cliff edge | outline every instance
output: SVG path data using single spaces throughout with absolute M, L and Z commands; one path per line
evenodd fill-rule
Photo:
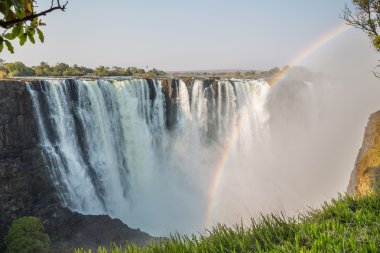
M 348 194 L 359 195 L 359 196 L 369 194 L 375 191 L 380 191 L 380 110 L 371 115 L 365 131 L 363 143 L 356 160 L 355 167 L 352 173 L 347 191 Z
M 42 149 L 39 144 L 38 131 L 31 97 L 27 89 L 26 81 L 8 80 L 0 80 L 0 252 L 4 251 L 3 239 L 14 219 L 24 216 L 35 216 L 41 218 L 52 241 L 52 252 L 63 252 L 74 247 L 96 248 L 100 244 L 107 244 L 113 241 L 124 245 L 126 240 L 140 244 L 152 239 L 149 235 L 138 230 L 130 228 L 117 219 L 113 219 L 105 215 L 83 215 L 69 210 L 62 205 L 56 193 L 55 186 L 50 177 L 49 169 L 44 162 L 42 154 Z M 30 81 L 30 85 L 39 85 L 39 80 Z

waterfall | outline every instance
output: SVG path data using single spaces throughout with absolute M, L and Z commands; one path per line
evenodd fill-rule
M 73 210 L 86 214 L 107 214 L 113 217 L 119 218 L 129 225 L 141 228 L 154 234 L 170 233 L 174 231 L 193 232 L 202 229 L 207 200 L 208 185 L 213 175 L 213 170 L 222 151 L 222 145 L 230 136 L 230 131 L 238 121 L 243 122 L 242 132 L 249 132 L 239 141 L 249 143 L 256 137 L 252 133 L 261 129 L 266 120 L 265 111 L 262 107 L 262 97 L 267 95 L 268 85 L 263 81 L 231 81 L 225 80 L 209 83 L 199 80 L 188 82 L 181 80 L 172 83 L 175 97 L 165 98 L 161 80 L 130 79 L 122 80 L 69 80 L 49 79 L 28 85 L 38 122 L 40 142 L 44 153 L 44 159 L 63 204 Z M 173 129 L 167 128 L 168 106 L 174 106 L 176 124 Z

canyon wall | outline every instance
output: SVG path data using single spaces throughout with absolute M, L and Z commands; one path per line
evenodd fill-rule
M 130 228 L 123 223 L 133 226 L 151 226 L 161 227 L 172 222 L 172 227 L 192 227 L 194 221 L 204 220 L 199 215 L 202 210 L 185 206 L 176 207 L 185 199 L 194 206 L 202 207 L 202 184 L 189 185 L 181 192 L 182 186 L 195 175 L 201 175 L 205 188 L 209 185 L 207 172 L 214 167 L 199 161 L 208 161 L 219 157 L 219 150 L 228 139 L 234 122 L 242 118 L 242 135 L 238 141 L 241 146 L 248 145 L 247 151 L 252 152 L 252 143 L 265 133 L 267 116 L 264 105 L 269 87 L 265 82 L 253 81 L 220 81 L 216 80 L 168 79 L 153 80 L 131 79 L 111 84 L 106 80 L 75 80 L 69 79 L 62 82 L 34 80 L 0 80 L 0 253 L 3 248 L 2 241 L 13 219 L 28 215 L 41 217 L 56 249 L 75 247 L 93 247 L 113 241 L 122 243 L 126 240 L 141 243 L 153 238 L 147 234 Z M 365 194 L 373 191 L 379 187 L 380 171 L 380 112 L 371 115 L 348 189 L 349 194 Z M 268 105 L 273 114 L 270 122 L 273 126 L 285 124 L 277 118 L 290 120 L 279 108 L 283 108 L 281 100 L 289 101 L 290 95 L 283 95 L 277 91 L 278 96 L 273 96 Z M 157 209 L 158 199 L 179 212 L 176 220 L 166 212 L 171 208 Z M 131 199 L 139 204 L 131 215 L 124 211 Z M 313 86 L 301 84 L 295 90 L 312 91 Z M 79 213 L 106 214 L 123 219 L 124 223 L 105 215 L 84 215 Z M 164 192 L 165 188 L 176 189 L 176 196 L 171 191 Z M 94 190 L 93 194 L 87 194 L 91 184 Z M 89 174 L 85 177 L 79 177 L 84 170 Z M 287 115 L 296 115 L 293 107 Z M 311 187 L 307 186 L 309 192 L 319 192 Z M 260 151 L 263 146 L 257 143 L 256 151 Z M 179 172 L 183 173 L 173 180 L 172 176 Z M 104 139 L 104 143 L 113 142 L 109 146 L 101 144 Z M 310 115 L 312 111 L 305 110 L 305 115 Z M 121 190 L 114 189 L 118 182 Z M 124 208 L 117 208 L 121 213 L 114 212 L 119 205 Z M 254 202 L 250 193 L 248 201 Z M 288 145 L 295 145 L 293 138 Z M 194 201 L 194 192 L 199 193 Z M 72 176 L 76 170 L 79 176 Z M 276 137 L 283 135 L 281 130 Z M 251 163 L 246 166 L 251 170 Z M 256 157 L 253 161 L 261 160 Z M 270 149 L 270 153 L 277 153 Z
M 349 194 L 358 195 L 364 195 L 372 193 L 380 190 L 380 111 L 377 111 L 370 116 L 365 132 L 363 142 L 358 155 L 355 163 L 355 167 L 352 173 L 347 191 Z
M 13 219 L 24 216 L 36 216 L 41 218 L 52 241 L 53 249 L 63 249 L 77 246 L 90 247 L 95 247 L 100 244 L 108 244 L 111 240 L 124 244 L 125 240 L 136 242 L 143 242 L 151 238 L 147 234 L 130 228 L 117 219 L 112 219 L 105 215 L 84 215 L 70 211 L 62 206 L 42 156 L 42 149 L 39 144 L 37 124 L 35 119 L 32 100 L 25 81 L 9 80 L 0 80 L 0 87 L 0 253 L 4 250 L 3 240 Z M 30 85 L 38 86 L 40 81 L 30 81 Z M 99 231 L 107 231 L 107 234 L 99 233 Z
M 92 79 L 0 80 L 0 207 L 1 213 L 0 242 L 15 218 L 32 215 L 42 219 L 55 247 L 94 246 L 112 241 L 124 243 L 125 239 L 141 243 L 151 238 L 147 234 L 129 228 L 125 224 L 159 235 L 164 235 L 182 228 L 192 232 L 202 229 L 207 195 L 204 191 L 208 186 L 215 162 L 220 156 L 221 148 L 230 136 L 231 130 L 239 119 L 244 119 L 242 130 L 247 132 L 243 139 L 236 141 L 251 143 L 254 137 L 252 133 L 261 129 L 253 97 L 258 100 L 266 97 L 269 86 L 265 81 L 252 80 L 184 79 L 149 79 L 127 78 L 122 80 L 112 79 Z M 195 175 L 202 175 L 200 184 Z M 191 199 L 194 208 L 187 207 Z M 121 218 L 113 221 L 107 216 Z M 107 231 L 106 236 L 97 232 Z M 168 215 L 169 210 L 177 215 Z

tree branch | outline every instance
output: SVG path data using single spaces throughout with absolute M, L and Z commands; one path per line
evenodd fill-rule
M 372 12 L 370 6 L 366 9 L 357 10 L 358 14 L 354 17 L 352 14 L 351 10 L 346 6 L 342 18 L 346 21 L 346 25 L 347 24 L 360 29 L 368 33 L 371 37 L 376 36 L 378 35 L 378 31 L 376 30 L 376 26 L 373 26 L 368 23 L 368 19 L 372 21 Z
M 57 0 L 57 6 L 54 6 L 54 0 L 52 0 L 52 4 L 50 8 L 46 10 L 39 13 L 33 14 L 20 19 L 16 19 L 8 21 L 1 21 L 0 19 L 0 27 L 7 29 L 11 27 L 16 24 L 32 20 L 37 17 L 44 16 L 49 13 L 53 11 L 58 10 L 65 11 L 68 3 L 68 0 L 65 4 L 61 5 L 59 0 Z
M 380 78 L 380 72 L 378 72 L 377 73 L 376 68 L 380 68 L 380 65 L 377 65 L 377 66 L 373 68 L 375 69 L 371 72 L 373 73 L 375 77 Z

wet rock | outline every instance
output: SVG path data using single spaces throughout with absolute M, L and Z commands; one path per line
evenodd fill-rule
M 380 111 L 378 111 L 371 115 L 365 131 L 363 142 L 360 150 L 356 160 L 355 167 L 352 173 L 347 191 L 349 194 L 360 195 L 365 195 L 380 190 Z
M 89 216 L 73 212 L 63 207 L 55 190 L 54 182 L 50 179 L 49 168 L 44 164 L 42 150 L 39 146 L 37 124 L 35 119 L 32 101 L 25 82 L 21 80 L 0 80 L 0 253 L 4 250 L 3 239 L 9 228 L 12 220 L 24 216 L 35 216 L 41 218 L 52 241 L 52 247 L 59 252 L 63 249 L 75 247 L 94 247 L 99 244 L 107 245 L 112 241 L 124 244 L 125 240 L 141 243 L 151 239 L 149 235 L 138 230 L 130 228 L 119 220 L 112 219 L 106 215 L 98 216 Z M 43 81 L 34 80 L 29 82 L 34 87 L 43 88 Z

